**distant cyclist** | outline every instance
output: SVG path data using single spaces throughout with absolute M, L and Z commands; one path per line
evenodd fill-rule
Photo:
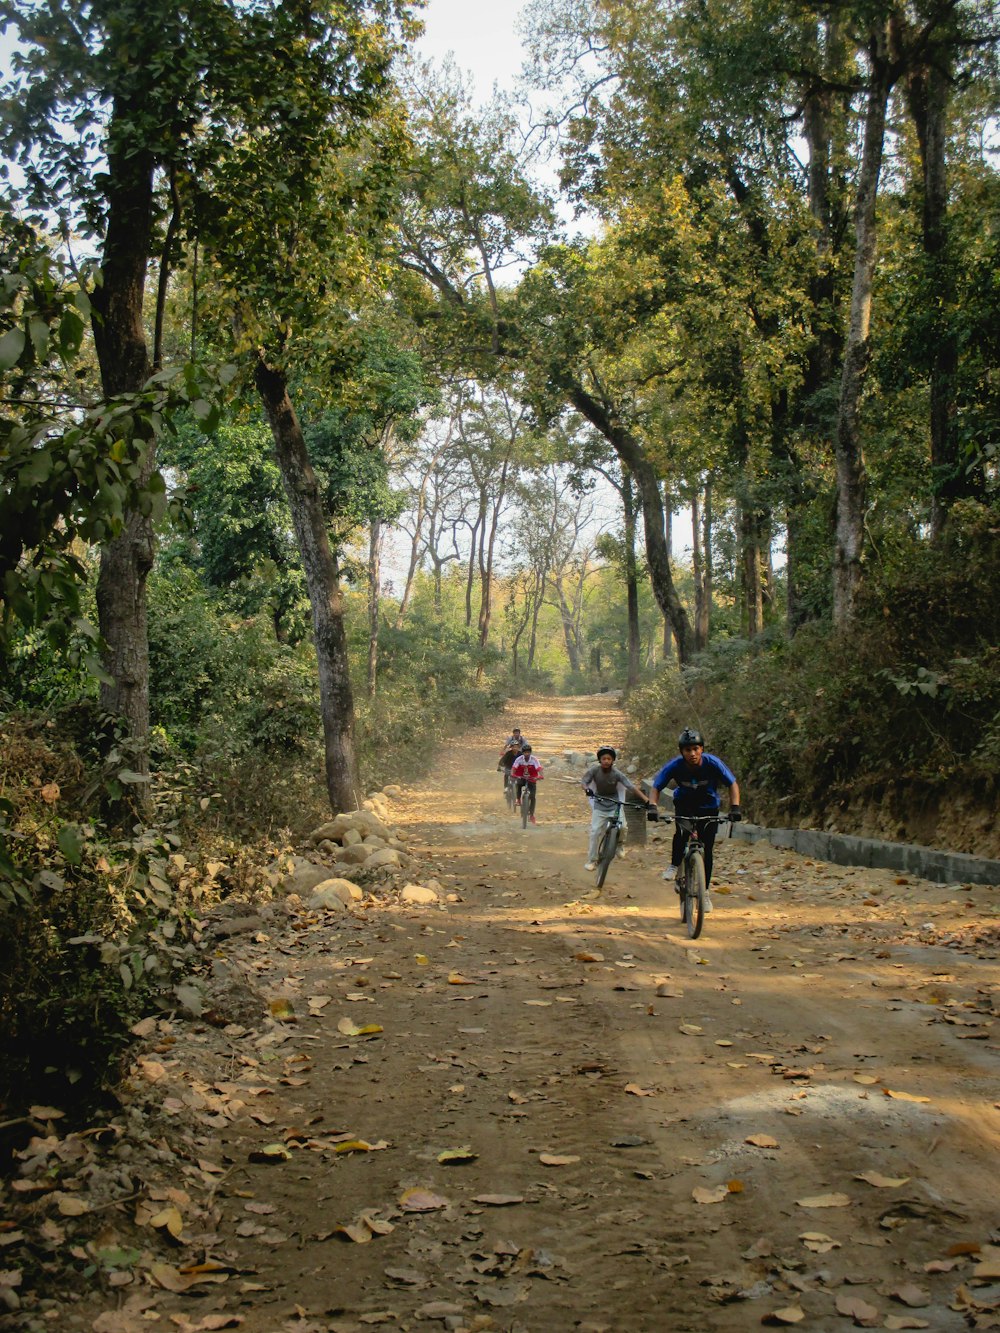
M 522 747 L 526 743 L 519 728 L 515 727 L 506 741 L 498 762 L 497 771 L 503 773 L 503 785 L 505 793 L 510 779 L 511 767 L 520 754 Z
M 584 870 L 593 871 L 596 866 L 597 851 L 603 831 L 617 815 L 617 802 L 624 800 L 625 793 L 629 792 L 647 804 L 651 803 L 648 797 L 632 783 L 628 776 L 615 767 L 616 751 L 612 746 L 607 745 L 599 747 L 596 753 L 598 762 L 587 769 L 581 777 L 581 784 L 592 803 L 592 811 L 587 861 L 584 866 Z
M 536 784 L 543 779 L 542 764 L 531 754 L 531 747 L 526 741 L 522 746 L 520 755 L 514 762 L 511 769 L 511 778 L 516 784 L 518 806 L 523 801 L 529 802 L 528 806 L 530 823 L 535 824 Z
M 679 756 L 665 764 L 653 779 L 651 786 L 652 802 L 657 802 L 660 792 L 672 781 L 675 786 L 673 797 L 675 814 L 679 816 L 717 816 L 720 809 L 719 789 L 728 790 L 730 820 L 741 821 L 740 794 L 737 779 L 722 759 L 704 750 L 704 738 L 698 730 L 685 727 L 678 739 Z M 671 869 L 664 872 L 664 879 L 679 878 L 685 850 L 690 834 L 675 825 L 671 858 Z M 706 890 L 710 884 L 713 865 L 713 848 L 717 830 L 717 824 L 705 823 L 698 832 L 705 848 Z M 711 899 L 706 895 L 705 911 L 711 911 Z

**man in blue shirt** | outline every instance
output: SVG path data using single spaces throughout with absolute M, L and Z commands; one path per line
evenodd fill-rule
M 666 763 L 652 780 L 651 797 L 654 804 L 658 801 L 659 794 L 671 781 L 676 785 L 673 795 L 675 814 L 682 816 L 704 816 L 717 815 L 720 808 L 719 789 L 724 787 L 728 790 L 730 819 L 735 823 L 741 821 L 740 794 L 736 778 L 723 761 L 715 755 L 705 752 L 703 735 L 695 729 L 687 728 L 680 734 L 678 741 L 680 756 Z M 672 870 L 664 873 L 665 880 L 678 874 L 690 834 L 675 825 L 671 859 Z M 699 834 L 705 846 L 706 888 L 711 882 L 714 843 L 718 825 L 709 823 L 700 827 Z M 706 911 L 711 911 L 711 899 L 706 897 Z

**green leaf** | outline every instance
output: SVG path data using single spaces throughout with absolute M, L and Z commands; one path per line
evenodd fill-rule
M 50 334 L 48 325 L 42 318 L 34 317 L 29 320 L 29 333 L 36 358 L 40 363 L 45 358 L 48 348 Z
M 150 776 L 141 774 L 127 768 L 119 771 L 117 774 L 118 780 L 126 784 L 147 783 L 151 781 Z
M 71 825 L 66 825 L 60 829 L 57 838 L 57 844 L 65 859 L 72 865 L 79 865 L 82 859 L 83 840 L 78 827 Z
M 0 338 L 0 371 L 6 371 L 16 366 L 24 350 L 26 343 L 26 336 L 24 330 L 19 328 L 12 328 Z

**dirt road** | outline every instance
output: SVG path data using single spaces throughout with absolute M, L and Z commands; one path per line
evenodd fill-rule
M 744 1330 L 768 1323 L 823 1329 L 1000 1327 L 998 1181 L 1000 984 L 995 890 L 930 884 L 812 862 L 761 844 L 719 843 L 714 910 L 696 943 L 680 932 L 673 891 L 659 877 L 668 843 L 655 841 L 617 861 L 599 898 L 584 868 L 588 808 L 579 788 L 550 779 L 540 786 L 537 827 L 524 830 L 504 812 L 494 759 L 508 724 L 519 722 L 542 756 L 619 735 L 622 717 L 608 699 L 528 701 L 483 733 L 449 747 L 430 780 L 393 804 L 393 816 L 423 857 L 418 882 L 437 876 L 445 901 L 424 908 L 384 902 L 335 919 L 307 915 L 222 949 L 279 1005 L 287 999 L 298 1019 L 242 1035 L 175 1027 L 173 1041 L 149 1055 L 166 1070 L 155 1089 L 175 1168 L 148 1206 L 181 1214 L 174 1272 L 205 1259 L 213 1266 L 181 1293 L 123 1282 L 54 1326 L 119 1333 L 154 1326 L 201 1330 L 238 1316 L 246 1333 L 441 1327 L 472 1330 Z M 185 1115 L 193 1126 L 183 1154 L 176 1144 Z M 752 805 L 752 775 L 742 775 L 746 805 Z

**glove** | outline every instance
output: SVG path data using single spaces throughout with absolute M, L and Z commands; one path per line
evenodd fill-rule
M 657 822 L 659 817 L 657 807 L 650 803 L 647 807 L 646 817 L 648 822 Z
M 731 806 L 729 812 L 730 822 L 737 823 L 742 821 L 742 817 L 741 808 L 738 806 Z

